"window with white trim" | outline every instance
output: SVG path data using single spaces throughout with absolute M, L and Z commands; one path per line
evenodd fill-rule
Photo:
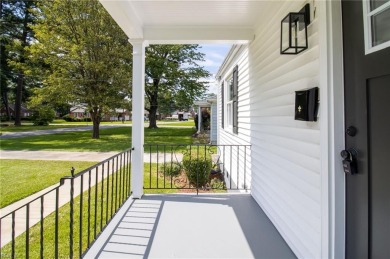
M 226 95 L 226 127 L 231 129 L 232 127 L 232 116 L 233 108 L 232 110 L 233 102 L 233 78 L 232 76 L 227 80 Z
M 222 118 L 222 127 L 237 134 L 238 132 L 238 67 L 236 66 L 233 71 L 233 72 L 227 80 L 225 84 L 222 84 L 226 87 L 222 87 L 223 91 L 222 95 L 223 101 L 222 100 L 223 105 Z
M 365 53 L 368 54 L 385 48 L 390 47 L 390 0 L 385 1 L 383 0 L 363 0 L 364 31 L 365 41 Z

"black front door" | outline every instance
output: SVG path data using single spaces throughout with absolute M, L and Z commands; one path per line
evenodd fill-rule
M 346 135 L 346 149 L 357 150 L 357 175 L 346 175 L 346 258 L 390 258 L 390 47 L 375 51 L 369 54 L 365 54 L 363 3 L 359 1 L 342 1 L 343 28 L 345 97 L 345 128 L 355 127 L 357 131 L 350 130 Z M 371 30 L 374 36 L 368 36 L 375 46 L 390 40 L 390 9 L 388 1 L 371 0 L 369 8 L 379 11 L 372 18 Z

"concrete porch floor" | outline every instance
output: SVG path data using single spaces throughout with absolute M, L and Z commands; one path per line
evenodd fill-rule
M 249 194 L 203 194 L 197 195 L 175 194 L 173 195 L 146 195 L 140 200 L 129 199 L 86 254 L 83 258 L 223 258 L 296 258 L 296 257 L 259 206 Z

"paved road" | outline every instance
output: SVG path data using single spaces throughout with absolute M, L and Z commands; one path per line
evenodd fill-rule
M 0 134 L 0 139 L 19 138 L 21 137 L 34 136 L 53 134 L 67 132 L 80 132 L 85 131 L 92 130 L 92 126 L 79 126 L 81 127 L 67 128 L 50 129 L 44 130 L 26 131 L 20 132 L 3 132 L 1 136 Z M 130 127 L 133 125 L 131 124 L 114 124 L 110 125 L 100 125 L 100 129 L 112 128 L 119 127 Z M 167 125 L 163 125 L 168 122 L 161 122 L 163 123 L 159 123 L 158 127 L 163 128 L 167 127 L 184 128 L 193 128 L 193 126 L 183 126 Z M 148 127 L 147 123 L 143 126 Z M 64 124 L 62 125 L 66 125 L 68 124 Z
M 92 126 L 79 126 L 81 127 L 67 128 L 50 129 L 44 130 L 27 131 L 21 132 L 3 132 L 1 136 L 0 135 L 0 139 L 19 138 L 19 137 L 36 136 L 52 134 L 67 132 L 78 132 L 92 130 Z M 102 125 L 101 124 L 100 129 L 110 128 L 121 127 L 131 127 L 131 124 L 124 124 L 122 125 L 114 124 L 112 125 Z

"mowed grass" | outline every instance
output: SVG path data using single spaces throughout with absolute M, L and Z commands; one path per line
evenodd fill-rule
M 100 139 L 91 139 L 92 131 L 74 132 L 70 132 L 46 135 L 16 138 L 12 139 L 0 139 L 0 149 L 5 150 L 41 150 L 54 151 L 58 150 L 65 151 L 96 151 L 100 152 L 115 151 L 122 151 L 129 148 L 131 145 L 131 137 L 132 127 L 121 127 L 117 128 L 100 129 Z M 145 128 L 145 144 L 176 144 L 185 145 L 192 144 L 192 134 L 194 133 L 194 129 L 190 128 L 163 128 L 153 129 Z
M 61 177 L 70 175 L 70 169 L 72 166 L 77 170 L 74 172 L 79 172 L 95 164 L 96 162 L 64 161 L 51 161 L 29 160 L 12 160 L 2 159 L 0 162 L 0 208 L 4 207 L 52 185 L 58 183 Z

